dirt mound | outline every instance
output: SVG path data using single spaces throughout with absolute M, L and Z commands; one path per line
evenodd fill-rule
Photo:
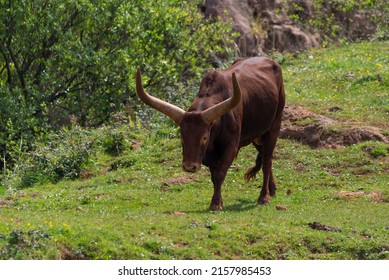
M 291 107 L 287 106 L 284 111 L 283 124 L 280 134 L 280 138 L 297 140 L 304 144 L 314 148 L 337 148 L 354 144 L 365 141 L 378 141 L 386 143 L 389 143 L 389 141 L 386 136 L 382 134 L 379 128 L 370 126 L 355 126 L 346 124 L 325 116 L 314 113 L 302 107 Z

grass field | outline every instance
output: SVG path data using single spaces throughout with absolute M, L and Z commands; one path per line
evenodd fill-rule
M 209 171 L 203 167 L 198 174 L 189 175 L 181 170 L 181 149 L 177 129 L 170 124 L 153 124 L 152 129 L 140 128 L 133 125 L 122 125 L 111 129 L 123 134 L 128 148 L 113 157 L 102 148 L 98 148 L 78 180 L 63 180 L 55 184 L 35 184 L 28 188 L 16 189 L 6 185 L 0 187 L 0 259 L 389 259 L 389 145 L 377 142 L 366 142 L 338 149 L 313 149 L 290 140 L 280 139 L 275 152 L 274 172 L 278 188 L 277 196 L 266 206 L 257 206 L 261 176 L 254 182 L 244 183 L 243 173 L 254 164 L 256 153 L 253 147 L 243 148 L 227 176 L 223 189 L 224 212 L 209 212 L 208 208 L 212 193 Z M 277 56 L 283 67 L 288 104 L 303 106 L 311 110 L 348 123 L 372 125 L 379 127 L 384 134 L 389 135 L 389 42 L 373 42 L 312 51 L 296 56 Z M 327 111 L 333 105 L 343 109 L 334 113 Z
M 352 44 L 338 48 L 323 49 L 305 53 L 295 58 L 285 57 L 278 58 L 284 65 L 284 74 L 287 91 L 288 103 L 302 105 L 319 113 L 328 115 L 328 108 L 338 106 L 343 109 L 329 115 L 335 118 L 344 121 L 378 126 L 382 128 L 389 134 L 389 118 L 388 114 L 389 108 L 389 42 Z

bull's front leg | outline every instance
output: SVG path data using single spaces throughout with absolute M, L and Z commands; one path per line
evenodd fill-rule
M 209 169 L 211 173 L 211 177 L 214 189 L 214 191 L 211 202 L 210 207 L 210 211 L 221 211 L 223 206 L 222 194 L 221 193 L 221 188 L 226 176 L 227 172 L 233 161 L 236 156 L 238 150 L 236 147 L 239 145 L 237 144 L 231 147 L 227 147 L 223 153 L 222 151 L 223 157 L 213 165 L 209 165 Z
M 222 196 L 221 191 L 221 187 L 224 181 L 227 171 L 228 170 L 220 170 L 220 168 L 214 167 L 210 167 L 211 177 L 214 189 L 214 191 L 211 202 L 210 207 L 209 207 L 211 211 L 221 211 L 223 206 Z

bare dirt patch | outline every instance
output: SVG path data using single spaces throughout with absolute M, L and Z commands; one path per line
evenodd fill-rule
M 301 106 L 286 106 L 284 111 L 283 124 L 280 134 L 280 138 L 287 139 L 293 139 L 298 141 L 313 148 L 338 148 L 355 144 L 366 141 L 379 141 L 389 144 L 389 139 L 381 132 L 379 128 L 371 126 L 358 126 L 341 122 L 326 116 L 314 113 Z
M 181 176 L 173 178 L 172 178 L 162 183 L 161 187 L 160 185 L 160 190 L 162 191 L 166 191 L 171 187 L 176 185 L 180 185 L 184 184 L 188 182 L 196 182 L 197 180 L 194 176 L 190 175 L 183 175 L 185 176 Z
M 170 179 L 163 183 L 169 186 L 172 185 L 179 185 L 184 184 L 188 182 L 195 182 L 196 180 L 196 178 L 194 176 L 190 175 L 184 175 L 186 176 L 181 176 L 173 178 Z
M 287 211 L 287 206 L 283 205 L 276 205 L 276 210 L 283 211 Z
M 67 247 L 66 245 L 62 244 L 60 246 L 60 256 L 61 260 L 81 260 L 85 259 L 85 256 L 81 253 L 77 251 L 75 251 Z
M 189 215 L 188 213 L 175 210 L 176 211 L 172 211 L 164 212 L 164 214 L 178 216 L 184 217 Z
M 347 200 L 351 200 L 362 197 L 366 197 L 370 198 L 373 202 L 377 203 L 381 203 L 384 202 L 384 198 L 381 191 L 376 190 L 369 191 L 361 190 L 357 190 L 355 191 L 340 191 L 335 194 L 336 197 L 341 198 Z
M 40 197 L 40 194 L 35 192 L 27 194 L 23 192 L 21 192 L 17 194 L 12 196 L 8 196 L 4 198 L 0 198 L 0 207 L 5 206 L 13 202 L 26 197 L 27 196 L 32 199 Z
M 341 230 L 339 229 L 328 225 L 322 224 L 318 222 L 314 222 L 312 223 L 308 223 L 308 226 L 313 229 L 316 230 L 318 230 L 330 232 L 341 232 Z

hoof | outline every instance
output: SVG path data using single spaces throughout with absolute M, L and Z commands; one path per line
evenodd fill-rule
M 261 197 L 261 195 L 258 199 L 258 205 L 265 205 L 269 204 L 270 198 L 270 196 Z
M 215 204 L 217 205 L 211 204 L 209 208 L 210 211 L 220 211 L 224 210 L 222 208 L 222 204 Z
M 221 198 L 219 197 L 217 198 L 212 198 L 209 209 L 211 211 L 222 211 L 223 202 Z

